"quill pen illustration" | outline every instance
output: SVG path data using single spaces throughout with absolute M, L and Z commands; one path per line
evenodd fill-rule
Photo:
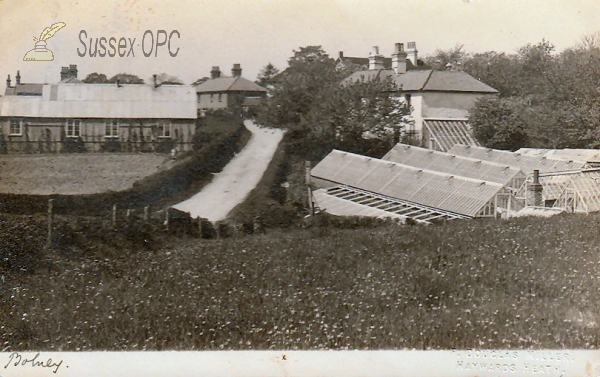
M 46 47 L 46 41 L 52 37 L 59 30 L 67 25 L 63 22 L 57 22 L 48 27 L 44 29 L 39 38 L 36 37 L 32 38 L 36 41 L 34 49 L 27 52 L 23 59 L 25 61 L 50 61 L 54 60 L 53 52 Z
M 41 34 L 39 40 L 41 41 L 45 41 L 52 37 L 55 33 L 66 25 L 64 22 L 58 22 L 49 27 L 46 27 L 42 33 Z

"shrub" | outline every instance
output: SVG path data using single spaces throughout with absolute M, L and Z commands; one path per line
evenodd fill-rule
M 44 235 L 45 234 L 43 224 L 37 223 L 33 217 L 23 217 L 8 220 L 0 218 L 0 267 L 9 271 L 33 272 L 39 266 L 42 256 L 42 251 L 45 242 Z

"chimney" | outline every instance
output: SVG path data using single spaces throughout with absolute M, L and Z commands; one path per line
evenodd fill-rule
M 236 63 L 235 65 L 234 63 L 232 70 L 231 70 L 233 78 L 234 77 L 241 77 L 242 72 L 241 65 Z
M 383 56 L 379 54 L 379 47 L 377 46 L 373 46 L 372 51 L 369 56 L 369 70 L 379 70 L 384 68 L 383 63 Z
M 16 85 L 20 85 L 21 81 L 20 71 L 18 69 L 16 77 Z
M 7 80 L 6 79 L 7 85 L 7 87 L 11 87 L 11 80 L 10 75 L 9 73 Z
M 342 60 L 343 60 L 344 57 L 343 52 L 344 51 L 339 51 L 339 59 Z
M 416 42 L 408 42 L 406 52 L 408 56 L 408 58 L 412 63 L 415 66 L 417 66 L 418 56 L 418 52 L 416 48 Z
M 211 79 L 219 78 L 221 73 L 219 66 L 213 66 L 211 72 Z
M 69 73 L 70 77 L 78 78 L 77 77 L 78 73 L 77 66 L 78 65 L 70 65 L 69 68 Z
M 392 54 L 392 67 L 396 74 L 402 74 L 407 72 L 407 66 L 406 62 L 407 58 L 407 54 L 404 50 L 404 43 L 396 43 L 395 46 L 394 54 Z
M 533 170 L 533 182 L 527 185 L 527 191 L 526 204 L 529 206 L 537 206 L 539 207 L 543 206 L 543 199 L 542 194 L 543 188 L 539 181 L 539 170 Z

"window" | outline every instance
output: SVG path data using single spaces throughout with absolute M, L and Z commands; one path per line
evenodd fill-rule
M 69 137 L 78 137 L 80 136 L 80 132 L 81 120 L 67 120 L 66 129 L 66 136 Z
M 221 92 L 220 94 L 219 92 L 218 97 L 218 101 L 221 102 L 222 102 Z
M 10 135 L 19 136 L 23 135 L 22 134 L 22 120 L 20 119 L 11 119 L 10 124 Z
M 105 124 L 105 138 L 117 138 L 118 136 L 119 125 L 118 121 L 114 120 L 115 121 L 107 121 Z
M 158 135 L 159 137 L 170 138 L 171 136 L 171 123 L 169 122 L 159 122 L 158 127 Z

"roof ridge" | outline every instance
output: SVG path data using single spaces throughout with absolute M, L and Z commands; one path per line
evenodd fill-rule
M 504 187 L 502 184 L 495 182 L 482 179 L 478 179 L 467 177 L 461 175 L 451 174 L 423 168 L 416 167 L 405 164 L 392 161 L 373 158 L 366 156 L 350 152 L 342 151 L 334 149 L 332 152 L 336 151 L 344 154 L 348 154 L 353 156 L 371 161 L 373 160 L 379 163 L 389 164 L 399 166 L 406 169 L 433 175 L 448 179 L 449 177 L 456 178 L 461 180 L 479 184 L 484 183 L 487 185 L 499 187 Z
M 430 68 L 429 73 L 426 80 L 425 81 L 423 85 L 420 89 L 420 90 L 424 90 L 424 89 L 429 81 L 431 77 L 433 74 L 434 70 Z

